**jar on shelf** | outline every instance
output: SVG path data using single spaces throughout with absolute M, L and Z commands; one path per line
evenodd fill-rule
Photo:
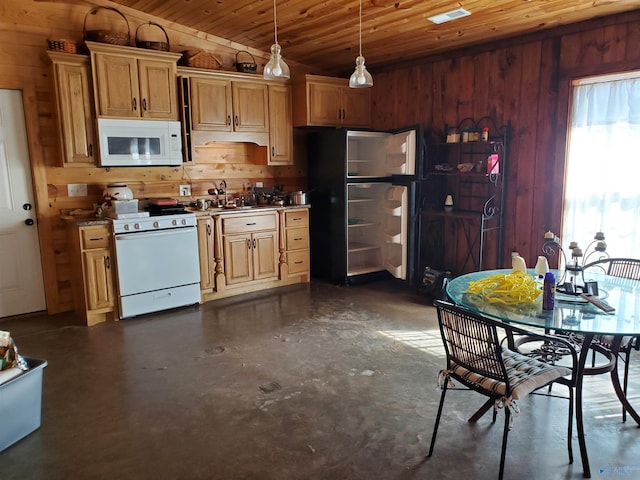
M 458 129 L 456 128 L 450 128 L 447 134 L 446 143 L 459 143 L 460 141 L 460 133 Z
M 467 143 L 469 140 L 469 128 L 467 127 L 465 127 L 462 132 L 462 143 Z
M 486 142 L 488 141 L 489 137 L 489 128 L 487 127 L 483 127 L 482 130 L 481 141 Z

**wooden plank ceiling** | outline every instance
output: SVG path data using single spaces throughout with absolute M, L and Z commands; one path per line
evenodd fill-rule
M 640 0 L 394 0 L 362 0 L 362 51 L 370 70 L 375 71 L 375 67 L 414 59 L 463 47 L 541 30 L 640 8 Z M 285 59 L 332 73 L 340 74 L 352 70 L 358 51 L 358 24 L 359 0 L 277 0 L 278 39 Z M 113 0 L 118 4 L 260 50 L 268 52 L 274 38 L 273 0 Z M 459 8 L 465 8 L 471 15 L 438 25 L 431 23 L 427 18 Z

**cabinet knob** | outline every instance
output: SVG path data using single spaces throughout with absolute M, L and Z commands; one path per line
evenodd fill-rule
M 147 102 L 145 97 L 142 102 L 143 110 L 146 111 L 147 111 Z
M 235 126 L 237 127 L 239 124 L 239 119 L 237 115 L 235 117 Z
M 89 145 L 88 152 L 89 150 L 89 156 L 92 157 L 93 157 L 93 146 L 91 142 Z
M 134 97 L 132 101 L 133 109 L 134 111 L 137 110 L 137 99 Z

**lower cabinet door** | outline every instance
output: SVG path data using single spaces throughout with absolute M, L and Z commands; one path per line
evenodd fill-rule
M 277 277 L 278 273 L 278 266 L 277 262 L 278 256 L 278 250 L 277 235 L 276 231 L 267 231 L 253 234 L 253 257 L 254 279 L 264 279 Z
M 228 235 L 224 236 L 224 268 L 226 284 L 231 285 L 253 280 L 253 247 L 252 249 L 253 240 L 251 234 L 239 234 L 237 235 Z
M 114 306 L 113 279 L 112 280 L 110 249 L 102 249 L 88 250 L 83 253 L 84 257 L 85 279 L 87 291 L 87 306 L 88 310 L 95 310 Z

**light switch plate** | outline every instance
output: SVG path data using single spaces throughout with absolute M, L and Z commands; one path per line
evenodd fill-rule
M 88 195 L 87 188 L 87 184 L 68 184 L 67 189 L 68 187 L 68 196 L 71 197 L 85 197 Z

